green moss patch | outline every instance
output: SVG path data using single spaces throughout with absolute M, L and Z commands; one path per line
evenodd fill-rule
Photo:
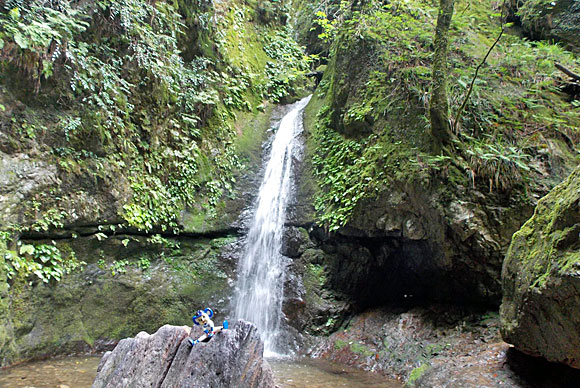
M 429 364 L 424 364 L 412 370 L 407 381 L 406 386 L 409 387 L 414 387 L 417 380 L 428 370 L 429 370 L 430 366 Z
M 580 261 L 580 229 L 578 225 L 580 218 L 578 207 L 580 188 L 580 169 L 577 168 L 564 182 L 556 187 L 545 197 L 540 200 L 532 217 L 519 231 L 514 234 L 506 259 L 508 263 L 518 263 L 521 267 L 521 286 L 535 288 L 541 288 L 555 275 L 563 275 Z

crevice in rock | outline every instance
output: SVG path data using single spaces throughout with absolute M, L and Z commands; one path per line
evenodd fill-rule
M 470 292 L 475 289 L 476 279 L 471 279 L 467 267 L 464 276 L 458 276 L 461 272 L 458 264 L 451 269 L 428 240 L 413 240 L 402 237 L 350 237 L 336 236 L 321 242 L 319 246 L 327 254 L 326 265 L 329 275 L 331 288 L 349 296 L 360 311 L 370 308 L 389 305 L 402 306 L 414 306 L 428 304 L 435 301 L 458 304 L 479 304 L 486 307 L 497 307 L 479 299 Z
M 187 337 L 179 341 L 179 345 L 177 347 L 173 348 L 174 352 L 168 357 L 165 367 L 161 372 L 160 374 L 161 376 L 159 380 L 159 385 L 156 387 L 158 388 L 162 387 L 164 382 L 176 356 L 184 340 L 187 340 Z
M 180 232 L 176 233 L 172 232 L 155 230 L 147 232 L 129 228 L 122 230 L 99 230 L 99 227 L 108 227 L 113 226 L 122 228 L 124 224 L 106 224 L 100 225 L 83 226 L 82 228 L 67 228 L 52 232 L 36 232 L 32 231 L 24 232 L 20 235 L 20 239 L 32 241 L 41 240 L 62 240 L 71 239 L 77 237 L 90 237 L 97 233 L 101 233 L 109 237 L 133 236 L 148 237 L 155 235 L 159 235 L 165 238 L 178 238 L 182 237 L 189 238 L 218 238 L 236 236 L 240 236 L 244 233 L 238 228 L 229 228 L 201 233 L 187 232 Z

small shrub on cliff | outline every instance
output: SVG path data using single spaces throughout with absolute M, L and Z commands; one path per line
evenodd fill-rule
M 86 15 L 80 10 L 74 9 L 69 1 L 57 1 L 53 7 L 47 7 L 45 3 L 40 1 L 22 1 L 11 0 L 4 2 L 0 16 L 0 49 L 1 57 L 5 58 L 32 82 L 34 91 L 39 92 L 41 78 L 49 78 L 53 73 L 55 63 L 70 56 L 77 47 L 75 36 L 86 30 L 89 24 L 86 20 Z
M 265 71 L 267 81 L 263 91 L 263 95 L 275 102 L 279 102 L 284 97 L 294 93 L 300 80 L 303 80 L 304 73 L 308 70 L 309 66 L 310 58 L 304 55 L 304 49 L 298 45 L 291 35 L 291 31 L 279 31 L 265 37 L 266 43 L 264 50 L 273 61 L 267 61 Z
M 33 245 L 25 244 L 20 246 L 19 252 L 9 251 L 5 254 L 5 262 L 7 278 L 12 279 L 17 277 L 26 278 L 32 275 L 46 283 L 52 280 L 60 281 L 63 276 L 77 269 L 82 268 L 86 263 L 78 260 L 72 251 L 65 257 L 56 245 L 42 244 Z
M 468 158 L 470 177 L 474 186 L 476 177 L 483 178 L 489 182 L 489 191 L 493 192 L 494 188 L 501 191 L 508 191 L 518 184 L 524 183 L 528 177 L 530 156 L 522 152 L 522 150 L 512 145 L 506 145 L 499 139 L 486 138 L 480 139 L 475 139 L 465 136 L 470 142 L 468 147 L 465 152 Z

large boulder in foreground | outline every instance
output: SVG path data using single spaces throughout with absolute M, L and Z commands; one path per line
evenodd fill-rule
M 559 362 L 580 369 L 580 284 L 580 166 L 564 182 L 556 187 L 538 203 L 533 217 L 514 235 L 503 266 L 502 277 L 504 294 L 501 308 L 502 334 L 505 341 L 527 354 L 545 357 L 549 361 Z
M 122 340 L 112 352 L 107 352 L 101 360 L 92 388 L 184 388 L 188 387 L 211 388 L 267 388 L 274 387 L 273 375 L 269 365 L 263 358 L 263 344 L 254 325 L 240 320 L 230 329 L 218 334 L 209 343 L 200 343 L 192 347 L 187 340 L 191 328 L 165 325 L 152 335 L 142 332 L 135 337 Z

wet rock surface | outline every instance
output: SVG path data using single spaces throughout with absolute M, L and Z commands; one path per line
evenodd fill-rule
M 504 295 L 501 308 L 502 334 L 505 340 L 527 354 L 544 357 L 549 361 L 560 362 L 580 369 L 580 276 L 580 167 L 568 179 L 540 200 L 533 216 L 514 236 L 505 261 L 502 275 Z
M 182 238 L 172 241 L 179 244 L 179 250 L 170 249 L 148 242 L 146 238 L 132 237 L 126 247 L 123 243 L 125 236 L 112 237 L 103 240 L 83 238 L 55 241 L 61 250 L 74 250 L 78 258 L 88 263 L 83 270 L 69 274 L 56 284 L 39 282 L 23 285 L 6 300 L 11 302 L 8 318 L 17 312 L 17 318 L 4 324 L 10 329 L 8 337 L 13 341 L 0 348 L 0 359 L 5 366 L 15 361 L 67 353 L 109 351 L 120 339 L 136 335 L 140 331 L 153 332 L 165 323 L 179 325 L 191 323 L 191 311 L 211 305 L 220 317 L 227 317 L 236 261 L 234 256 L 238 240 L 234 237 L 206 240 Z M 4 336 L 0 327 L 0 342 Z
M 552 387 L 566 388 L 576 386 L 580 374 L 573 369 L 550 363 L 523 355 L 501 340 L 499 333 L 499 320 L 497 314 L 492 312 L 467 312 L 451 306 L 434 306 L 427 308 L 376 310 L 368 311 L 355 317 L 345 328 L 320 341 L 313 349 L 312 355 L 332 361 L 398 378 L 407 382 L 408 387 L 464 387 L 468 388 L 497 387 L 529 388 Z
M 273 375 L 269 365 L 263 360 L 263 344 L 254 325 L 240 320 L 230 329 L 218 334 L 208 343 L 200 343 L 192 347 L 187 339 L 190 333 L 188 327 L 162 326 L 153 336 L 141 331 L 135 338 L 123 339 L 112 352 L 106 353 L 100 363 L 92 388 L 101 388 L 156 387 L 161 388 L 188 387 L 227 388 L 231 387 L 250 388 L 261 388 L 274 387 Z

